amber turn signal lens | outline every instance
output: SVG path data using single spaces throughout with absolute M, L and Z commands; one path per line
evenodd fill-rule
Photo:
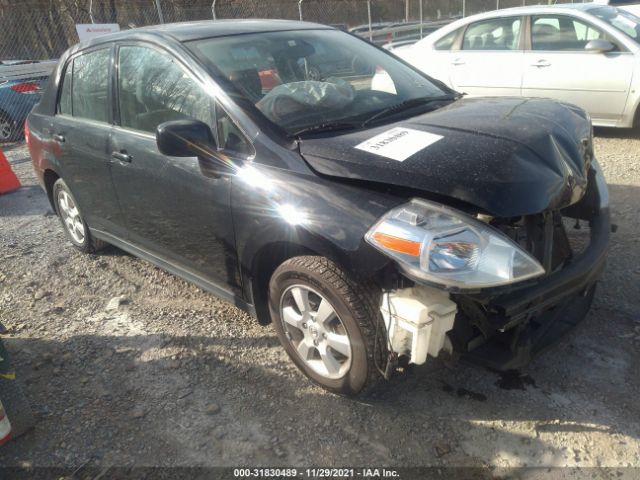
M 413 256 L 419 256 L 420 254 L 421 243 L 404 239 L 379 232 L 373 233 L 373 239 L 381 246 L 390 250 Z

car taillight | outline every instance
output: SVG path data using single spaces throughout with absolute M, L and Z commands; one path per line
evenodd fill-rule
M 28 122 L 29 121 L 25 120 L 24 127 L 24 135 L 27 145 L 29 145 L 29 141 L 30 139 L 29 135 Z
M 38 90 L 40 90 L 40 88 L 39 84 L 32 82 L 27 82 L 25 83 L 21 83 L 14 85 L 10 87 L 11 89 L 12 90 L 18 93 L 33 93 Z

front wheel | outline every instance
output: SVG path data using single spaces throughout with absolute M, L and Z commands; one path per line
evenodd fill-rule
M 269 307 L 275 330 L 285 350 L 298 368 L 317 384 L 334 393 L 353 395 L 364 392 L 372 387 L 382 378 L 379 369 L 386 357 L 385 336 L 384 327 L 378 307 L 379 296 L 373 286 L 359 284 L 350 279 L 346 272 L 325 257 L 302 256 L 289 259 L 278 267 L 272 276 L 269 287 Z

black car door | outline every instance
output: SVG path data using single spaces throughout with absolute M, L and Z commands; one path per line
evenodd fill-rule
M 107 231 L 119 236 L 126 236 L 126 230 L 110 174 L 110 163 L 109 138 L 112 129 L 111 122 L 110 66 L 113 48 L 109 46 L 84 52 L 72 58 L 66 65 L 62 83 L 56 115 L 53 122 L 52 133 L 53 151 L 60 166 L 60 173 L 76 198 L 85 220 L 91 228 Z
M 203 279 L 232 294 L 241 291 L 230 205 L 231 171 L 222 168 L 212 171 L 196 157 L 169 157 L 160 153 L 156 144 L 155 134 L 158 124 L 168 121 L 189 118 L 205 122 L 215 131 L 215 100 L 195 78 L 186 67 L 168 53 L 154 46 L 138 43 L 119 45 L 117 55 L 118 66 L 116 79 L 119 116 L 119 124 L 114 127 L 111 146 L 114 185 L 121 203 L 128 228 L 130 242 L 163 261 L 171 269 L 176 267 L 195 281 Z

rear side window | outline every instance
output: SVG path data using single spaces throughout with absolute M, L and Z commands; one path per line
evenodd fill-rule
M 108 122 L 108 86 L 110 49 L 102 49 L 81 55 L 73 60 L 72 87 L 72 112 L 73 116 L 104 122 Z M 66 77 L 63 86 L 63 95 L 66 87 L 67 79 Z
M 66 68 L 64 76 L 62 82 L 62 86 L 59 100 L 58 113 L 68 115 L 72 115 L 72 101 L 71 96 L 72 78 L 73 62 L 69 62 Z
M 446 35 L 436 42 L 435 41 L 434 48 L 436 50 L 451 50 L 454 42 L 460 30 L 458 29 Z
M 120 124 L 124 127 L 154 133 L 159 124 L 168 121 L 192 118 L 212 125 L 212 101 L 209 96 L 170 56 L 152 48 L 140 46 L 122 46 L 119 50 L 118 90 L 119 94 Z
M 565 16 L 557 15 L 550 15 L 546 16 L 536 16 L 532 17 L 531 39 L 533 50 L 552 51 L 574 51 L 583 50 L 587 43 L 591 40 L 605 38 L 604 34 L 598 29 L 582 21 Z
M 518 49 L 521 23 L 521 17 L 508 17 L 506 18 L 496 18 L 482 21 L 471 24 L 464 33 L 462 50 L 513 50 Z

